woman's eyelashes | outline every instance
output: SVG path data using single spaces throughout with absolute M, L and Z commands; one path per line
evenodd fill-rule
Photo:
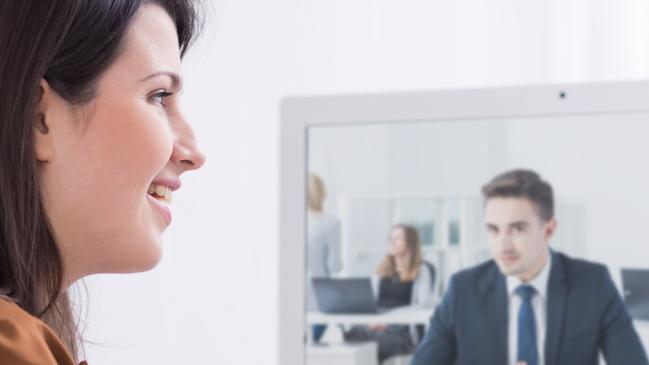
M 174 95 L 174 93 L 163 90 L 155 93 L 150 96 L 151 102 L 158 105 L 162 106 L 163 108 L 167 108 L 167 103 L 165 99 L 173 95 Z

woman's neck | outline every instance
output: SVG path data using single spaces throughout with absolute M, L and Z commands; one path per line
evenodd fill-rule
M 397 255 L 399 256 L 394 256 L 396 273 L 397 272 L 400 276 L 402 276 L 407 273 L 408 268 L 409 256 L 407 255 Z

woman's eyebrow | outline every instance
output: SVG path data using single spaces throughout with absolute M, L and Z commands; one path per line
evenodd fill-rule
M 167 76 L 171 79 L 172 83 L 172 87 L 178 89 L 182 88 L 182 78 L 176 73 L 169 71 L 159 71 L 145 77 L 139 81 L 142 82 L 147 81 L 153 78 L 160 76 Z

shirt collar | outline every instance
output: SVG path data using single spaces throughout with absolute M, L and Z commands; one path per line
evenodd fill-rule
M 541 297 L 545 298 L 546 296 L 549 277 L 552 261 L 552 252 L 549 252 L 549 257 L 540 273 L 530 282 L 527 284 L 532 286 Z M 520 285 L 525 284 L 518 277 L 514 276 L 506 276 L 507 284 L 507 288 L 509 296 L 514 295 L 515 291 Z

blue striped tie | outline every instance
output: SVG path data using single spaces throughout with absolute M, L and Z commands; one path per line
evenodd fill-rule
M 522 301 L 519 312 L 518 319 L 518 346 L 517 361 L 522 362 L 526 362 L 527 365 L 538 365 L 538 354 L 536 336 L 536 329 L 534 311 L 532 304 L 532 299 L 536 291 L 531 285 L 521 285 L 516 289 L 516 293 L 521 297 Z

